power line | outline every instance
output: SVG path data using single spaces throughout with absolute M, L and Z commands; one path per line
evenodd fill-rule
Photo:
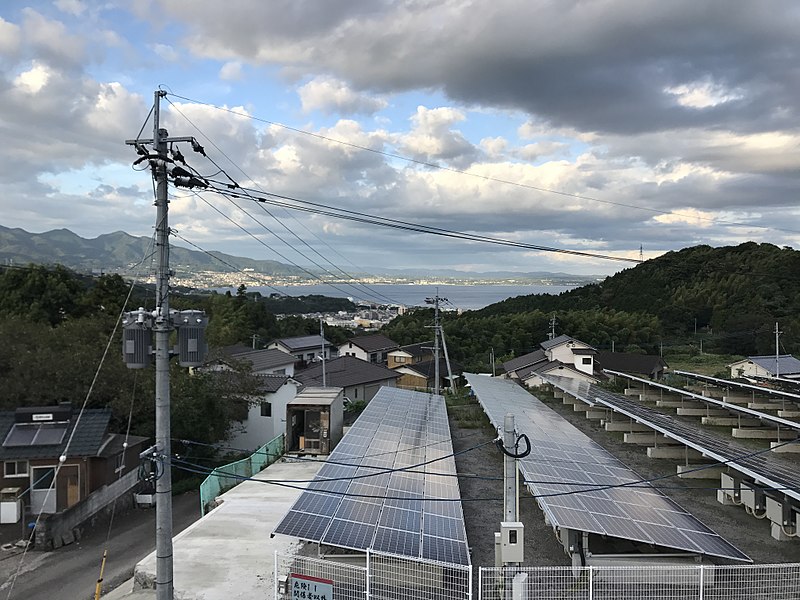
M 438 170 L 517 187 L 525 189 L 624 208 L 638 210 L 656 214 L 682 217 L 688 219 L 705 221 L 726 226 L 747 227 L 798 234 L 800 231 L 796 230 L 732 221 L 641 206 L 563 191 L 523 183 L 483 174 L 475 173 L 390 152 L 364 146 L 312 132 L 216 105 L 169 92 L 167 95 L 200 105 L 205 106 L 240 117 L 274 126 L 310 137 L 390 158 Z

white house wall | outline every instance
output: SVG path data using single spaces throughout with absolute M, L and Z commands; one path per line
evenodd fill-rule
M 231 447 L 251 451 L 255 450 L 286 431 L 286 408 L 288 403 L 294 399 L 297 393 L 297 385 L 288 380 L 280 389 L 275 392 L 261 396 L 249 407 L 247 420 L 240 424 L 239 430 L 233 433 L 228 442 Z M 261 405 L 258 399 L 271 403 L 271 417 L 261 417 Z

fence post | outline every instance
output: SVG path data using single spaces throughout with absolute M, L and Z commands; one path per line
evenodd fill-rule
M 482 583 L 483 573 L 483 567 L 478 567 L 478 600 L 482 600 L 483 594 L 483 587 Z
M 589 589 L 589 600 L 593 600 L 594 596 L 593 595 L 593 577 L 594 569 L 592 565 L 588 566 Z
M 371 559 L 372 561 L 370 550 L 368 547 L 366 550 L 366 575 L 365 596 L 366 600 L 370 600 L 371 596 Z
M 274 550 L 274 575 L 273 579 L 274 595 L 273 597 L 277 600 L 278 596 L 278 550 Z
M 469 566 L 469 573 L 468 578 L 469 576 L 468 594 L 467 599 L 472 600 L 473 593 L 473 589 L 472 585 L 473 579 L 472 580 L 473 574 L 473 566 L 471 563 Z
M 700 582 L 699 595 L 699 600 L 704 600 L 704 565 L 700 565 L 699 567 L 700 571 L 699 584 Z

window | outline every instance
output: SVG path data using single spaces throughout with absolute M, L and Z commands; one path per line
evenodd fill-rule
M 358 399 L 358 388 L 354 388 L 354 398 Z
M 27 477 L 28 473 L 28 462 L 24 460 L 18 461 L 6 461 L 4 464 L 4 476 L 8 478 L 19 477 Z
M 396 363 L 405 363 L 406 359 L 405 357 L 401 356 L 397 356 L 393 358 Z
M 590 357 L 583 357 L 582 360 L 582 364 L 584 365 L 588 365 L 592 364 L 592 358 Z
M 272 415 L 271 403 L 269 402 L 261 402 L 261 416 L 264 417 L 271 417 Z

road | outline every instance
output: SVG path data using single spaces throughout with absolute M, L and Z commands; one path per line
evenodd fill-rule
M 51 552 L 30 551 L 26 553 L 6 554 L 0 556 L 0 595 L 4 600 L 88 600 L 93 598 L 104 549 L 108 549 L 103 588 L 104 592 L 115 587 L 131 577 L 136 563 L 155 549 L 155 509 L 136 509 L 115 517 L 110 537 L 107 522 L 85 532 L 80 541 Z M 173 498 L 173 528 L 176 535 L 200 517 L 199 496 L 198 492 L 189 492 Z

